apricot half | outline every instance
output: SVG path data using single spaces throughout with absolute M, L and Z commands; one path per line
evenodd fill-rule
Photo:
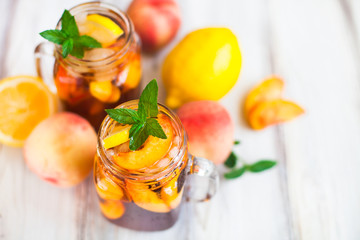
M 161 197 L 161 194 L 151 190 L 149 187 L 144 184 L 135 183 L 127 182 L 126 187 L 134 203 L 138 206 L 146 210 L 154 212 L 163 213 L 169 212 L 171 209 Z
M 100 208 L 102 212 L 104 215 L 105 216 L 110 219 L 115 219 L 119 218 L 124 214 L 125 210 L 125 208 L 123 204 L 119 201 L 109 200 L 105 200 L 107 201 L 100 202 Z
M 295 103 L 288 101 L 280 99 L 265 101 L 258 104 L 255 108 L 250 111 L 249 116 L 249 122 L 252 128 L 256 130 L 259 130 L 271 125 L 291 120 L 296 117 L 304 113 L 303 109 Z
M 245 104 L 245 113 L 248 114 L 254 106 L 263 101 L 265 101 L 277 99 L 281 98 L 282 93 L 284 85 L 284 84 L 283 80 L 278 77 L 274 76 L 271 76 L 263 81 L 263 82 L 251 90 L 246 99 Z
M 171 145 L 174 135 L 172 126 L 169 118 L 163 115 L 158 115 L 158 121 L 165 133 L 168 139 L 162 139 L 155 137 L 151 136 L 147 139 L 142 148 L 135 151 L 127 152 L 120 152 L 113 156 L 115 163 L 121 167 L 127 169 L 131 170 L 135 170 L 150 166 L 159 160 L 163 158 L 168 151 Z

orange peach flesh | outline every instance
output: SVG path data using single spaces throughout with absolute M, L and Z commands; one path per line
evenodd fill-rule
M 161 139 L 156 137 L 150 136 L 141 148 L 135 151 L 125 152 L 120 152 L 113 156 L 115 163 L 121 167 L 130 170 L 135 170 L 140 169 L 151 166 L 153 164 L 157 161 L 163 158 L 169 150 L 174 136 L 173 128 L 170 120 L 167 116 L 159 114 L 158 117 L 158 121 L 165 133 L 168 139 Z
M 251 90 L 246 99 L 245 104 L 245 113 L 247 114 L 259 103 L 263 101 L 265 101 L 277 99 L 281 98 L 282 93 L 284 85 L 284 84 L 283 80 L 275 76 L 273 76 L 265 80 L 260 84 Z
M 123 215 L 125 211 L 125 207 L 124 206 L 120 201 L 106 200 L 102 202 L 100 202 L 100 208 L 102 212 L 107 218 L 111 219 L 115 219 L 119 218 Z
M 288 101 L 277 99 L 278 100 L 265 101 L 260 103 L 250 112 L 249 117 L 249 123 L 253 129 L 258 130 L 265 128 L 267 126 L 291 120 L 296 117 L 304 113 L 303 109 L 295 103 Z
M 124 194 L 122 188 L 110 179 L 106 177 L 102 178 L 96 183 L 96 188 L 98 195 L 102 198 L 106 200 L 121 200 L 124 196 Z

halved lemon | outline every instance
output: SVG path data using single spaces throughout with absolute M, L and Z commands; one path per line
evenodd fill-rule
M 97 14 L 91 14 L 86 17 L 86 21 L 84 23 L 80 24 L 79 28 L 81 33 L 92 37 L 98 41 L 104 46 L 102 47 L 107 47 L 113 44 L 117 39 L 119 37 L 123 34 L 123 30 L 113 21 L 107 17 Z
M 1 105 L 0 112 L 0 142 L 12 146 L 22 146 L 24 142 L 36 125 L 56 111 L 56 103 L 55 98 L 45 84 L 41 80 L 40 78 L 29 76 L 16 76 L 14 77 L 6 78 L 0 81 L 0 101 Z

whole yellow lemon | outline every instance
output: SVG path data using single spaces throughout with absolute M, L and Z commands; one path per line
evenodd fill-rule
M 171 51 L 164 61 L 162 71 L 162 78 L 167 92 L 166 105 L 172 108 L 178 108 L 184 103 L 197 100 L 218 100 L 224 96 L 235 84 L 239 76 L 241 65 L 241 54 L 236 36 L 227 28 L 203 28 L 190 33 Z

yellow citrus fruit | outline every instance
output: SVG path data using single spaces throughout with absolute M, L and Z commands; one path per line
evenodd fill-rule
M 119 130 L 115 130 L 115 133 L 111 135 L 103 140 L 103 145 L 105 149 L 108 149 L 119 145 L 128 141 L 129 141 L 129 132 L 131 127 L 129 124 L 128 126 L 119 128 Z
M 180 107 L 184 103 L 197 100 L 218 100 L 224 96 L 235 84 L 239 76 L 241 65 L 241 54 L 236 36 L 228 28 L 204 28 L 190 33 L 175 47 L 165 59 L 162 70 L 162 76 L 167 93 L 166 105 L 172 108 Z
M 116 40 L 119 37 L 123 34 L 123 30 L 117 24 L 107 17 L 102 16 L 97 14 L 91 14 L 86 17 L 86 21 L 83 23 L 79 23 L 79 29 L 81 33 L 90 36 L 94 38 L 98 41 L 105 47 L 112 45 Z
M 0 113 L 0 142 L 12 146 L 22 146 L 24 142 L 36 125 L 56 111 L 56 102 L 54 97 L 45 84 L 38 78 L 30 76 L 17 76 L 4 79 L 0 82 L 0 100 L 1 104 Z

